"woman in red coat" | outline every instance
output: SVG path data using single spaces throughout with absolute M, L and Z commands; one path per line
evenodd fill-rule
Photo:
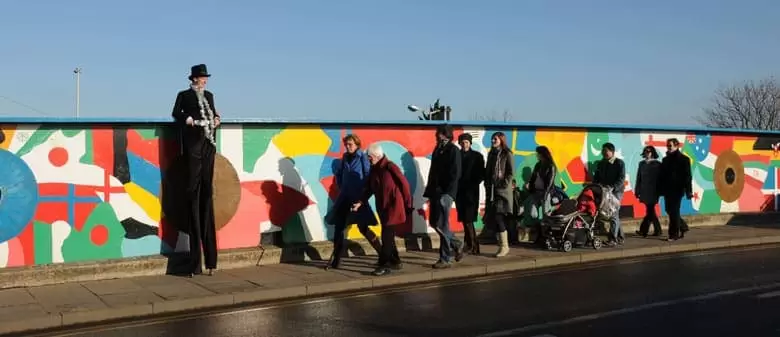
M 363 197 L 354 204 L 352 210 L 357 211 L 363 203 L 367 202 L 372 195 L 375 197 L 375 206 L 382 226 L 381 235 L 382 245 L 379 258 L 379 264 L 373 274 L 377 276 L 388 275 L 391 269 L 400 269 L 402 265 L 395 242 L 395 226 L 406 222 L 413 209 L 410 188 L 407 180 L 400 170 L 398 166 L 387 159 L 380 145 L 374 144 L 368 148 L 368 159 L 372 166 L 369 175 Z

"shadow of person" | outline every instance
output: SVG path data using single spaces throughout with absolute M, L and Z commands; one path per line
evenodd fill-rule
M 187 179 L 188 175 L 186 159 L 183 154 L 180 133 L 177 127 L 160 127 L 155 131 L 160 143 L 158 147 L 161 177 L 161 193 L 160 198 L 163 216 L 160 222 L 161 242 L 160 253 L 168 258 L 166 269 L 166 273 L 172 275 L 181 275 L 189 273 L 189 249 L 185 252 L 175 252 L 180 235 L 187 235 L 186 243 L 190 242 L 188 236 L 189 231 L 188 218 L 189 207 L 187 195 Z M 116 147 L 118 142 L 116 140 L 114 146 Z
M 279 160 L 278 169 L 282 177 L 282 187 L 271 181 L 266 181 L 261 186 L 261 191 L 265 197 L 269 212 L 269 218 L 272 224 L 281 227 L 281 231 L 274 233 L 274 244 L 282 248 L 281 262 L 305 262 L 307 254 L 311 259 L 321 260 L 321 256 L 308 243 L 310 236 L 306 229 L 306 224 L 300 210 L 306 207 L 300 204 L 309 200 L 304 193 L 304 187 L 302 178 L 295 168 L 295 163 L 292 158 L 286 157 Z M 291 212 L 295 212 L 292 217 L 287 218 Z

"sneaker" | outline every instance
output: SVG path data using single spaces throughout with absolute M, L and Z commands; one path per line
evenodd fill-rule
M 443 261 L 439 261 L 432 265 L 433 270 L 434 269 L 446 269 L 452 267 L 452 264 L 448 262 Z
M 377 276 L 383 276 L 387 275 L 391 273 L 391 271 L 389 268 L 383 267 L 379 267 L 372 272 L 372 275 Z
M 464 256 L 463 247 L 461 246 L 457 248 L 456 247 L 455 256 L 455 260 L 456 262 L 460 262 L 463 258 Z

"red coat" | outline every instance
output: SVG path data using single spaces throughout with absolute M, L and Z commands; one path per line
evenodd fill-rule
M 365 191 L 361 200 L 365 203 L 373 195 L 375 199 L 376 208 L 380 221 L 382 225 L 393 225 L 404 224 L 407 219 L 407 215 L 412 209 L 412 198 L 408 181 L 397 166 L 385 157 L 371 167 Z

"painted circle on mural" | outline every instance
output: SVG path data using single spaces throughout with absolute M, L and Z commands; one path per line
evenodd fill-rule
M 10 152 L 0 149 L 0 193 L 0 243 L 7 241 L 17 236 L 28 225 L 34 214 L 38 203 L 38 187 L 33 173 L 25 162 Z
M 233 217 L 237 211 L 241 195 L 241 188 L 238 174 L 228 159 L 217 153 L 215 161 L 213 185 L 213 189 L 215 224 L 217 231 L 225 226 Z
M 102 246 L 107 242 L 109 237 L 109 233 L 108 228 L 104 225 L 99 224 L 94 226 L 90 232 L 90 241 L 97 246 Z
M 48 154 L 48 158 L 51 164 L 56 167 L 61 167 L 67 164 L 69 158 L 68 151 L 61 147 L 55 147 L 50 150 Z
M 716 190 L 721 199 L 726 202 L 733 202 L 738 200 L 743 190 L 745 178 L 744 173 L 744 166 L 742 160 L 738 154 L 732 150 L 726 150 L 719 154 L 715 166 L 713 177 Z
M 186 215 L 189 211 L 186 180 L 187 164 L 187 158 L 179 155 L 164 172 L 161 200 L 165 219 L 179 230 L 186 232 L 190 230 Z M 237 211 L 240 200 L 241 188 L 237 172 L 229 161 L 220 154 L 216 154 L 215 159 L 213 186 L 213 195 L 215 226 L 217 230 L 225 226 L 233 217 Z

